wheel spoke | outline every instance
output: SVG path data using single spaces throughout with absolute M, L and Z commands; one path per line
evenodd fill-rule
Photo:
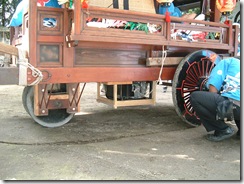
M 215 65 L 215 60 L 220 60 L 219 56 L 211 51 L 207 50 L 201 50 L 190 54 L 183 59 L 178 66 L 177 72 L 175 74 L 172 89 L 173 99 L 177 114 L 187 123 L 193 126 L 197 126 L 201 124 L 198 117 L 196 116 L 193 108 L 190 101 L 190 95 L 195 91 L 203 90 L 208 77 Z M 217 56 L 214 58 L 211 56 Z

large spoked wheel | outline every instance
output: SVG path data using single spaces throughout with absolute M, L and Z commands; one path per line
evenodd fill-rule
M 173 81 L 172 88 L 172 96 L 174 105 L 177 113 L 183 121 L 192 127 L 196 127 L 202 124 L 195 114 L 194 110 L 191 105 L 190 100 L 190 96 L 192 92 L 197 91 L 202 91 L 206 90 L 205 85 L 212 69 L 215 67 L 216 62 L 220 61 L 220 57 L 215 53 L 209 50 L 200 50 L 192 53 L 188 55 L 181 61 L 176 70 Z
M 47 116 L 35 116 L 34 113 L 34 95 L 33 88 L 32 86 L 28 86 L 24 88 L 22 95 L 22 102 L 24 107 L 26 111 L 34 120 L 36 122 L 41 125 L 45 127 L 51 127 L 49 128 L 57 127 L 61 126 L 67 123 L 73 118 L 74 114 L 67 113 L 66 110 L 67 109 L 63 109 L 49 110 L 49 112 Z

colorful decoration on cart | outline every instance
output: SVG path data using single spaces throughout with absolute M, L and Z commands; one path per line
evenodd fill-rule
M 128 22 L 125 26 L 124 30 L 125 29 L 130 28 L 128 29 L 133 30 L 145 31 L 147 34 L 149 30 L 148 29 L 147 24 L 142 23 L 138 22 Z
M 37 3 L 38 6 L 45 6 L 45 4 L 49 2 L 49 0 L 38 0 Z
M 91 27 L 104 28 L 112 28 L 123 29 L 131 30 L 143 31 L 146 33 L 156 33 L 160 32 L 162 28 L 161 25 L 152 24 L 148 23 L 134 22 L 130 21 L 126 21 L 110 19 L 98 18 L 96 18 L 90 17 L 86 19 L 87 23 L 87 26 Z
M 90 17 L 86 19 L 87 23 L 87 26 L 91 27 L 104 28 L 124 28 L 124 27 L 127 23 L 127 21 L 124 21 L 111 19 L 95 18 Z
M 88 7 L 88 1 L 86 0 L 81 0 L 82 2 L 81 1 L 82 5 L 81 5 L 83 9 L 87 9 Z
M 219 11 L 224 15 L 229 15 L 234 9 L 236 5 L 236 0 L 216 0 L 216 6 Z
M 159 13 L 162 14 L 166 15 L 165 16 L 165 21 L 167 22 L 171 22 L 170 16 L 172 15 L 173 16 L 180 16 L 177 14 L 180 14 L 176 11 L 175 13 L 175 8 L 172 2 L 174 1 L 172 0 L 157 0 L 158 3 L 160 3 L 159 9 Z
M 184 31 L 176 31 L 176 32 L 171 34 L 171 38 L 177 40 L 177 36 L 178 37 L 182 40 L 184 40 L 190 42 L 196 42 L 200 40 L 205 42 L 206 41 L 206 37 L 209 35 L 205 32 L 195 33 L 187 33 Z
M 58 4 L 60 5 L 65 4 L 70 8 L 72 8 L 73 4 L 73 0 L 58 0 Z
M 10 21 L 10 23 L 7 27 L 11 26 L 16 27 L 22 25 L 23 17 L 23 12 L 24 12 L 28 9 L 29 5 L 29 0 L 22 0 L 17 6 L 15 11 Z M 61 8 L 60 4 L 56 1 L 58 0 L 38 0 L 37 3 L 38 6 L 53 7 L 57 8 Z
M 52 7 L 61 8 L 61 7 L 57 1 L 58 0 L 38 0 L 37 3 L 38 6 Z
M 69 2 L 69 0 L 58 0 L 58 4 L 61 5 Z

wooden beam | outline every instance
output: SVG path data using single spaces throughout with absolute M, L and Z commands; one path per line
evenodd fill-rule
M 147 58 L 146 62 L 146 66 L 161 66 L 162 64 L 162 59 L 163 61 L 162 57 L 149 57 L 151 58 Z M 184 57 L 168 57 L 166 58 L 165 58 L 164 62 L 164 66 L 177 65 L 179 64 Z
M 0 53 L 7 54 L 11 55 L 18 56 L 18 49 L 15 47 L 4 43 L 0 42 Z
M 64 68 L 38 68 L 43 74 L 43 80 L 40 84 L 57 83 L 71 83 L 94 82 L 113 82 L 136 81 L 155 81 L 159 78 L 160 67 L 108 67 L 98 67 Z M 168 66 L 164 67 L 161 78 L 164 80 L 171 80 L 173 79 L 176 68 L 175 66 Z M 35 78 L 30 74 L 28 74 L 28 84 L 32 83 Z
M 216 2 L 215 0 L 211 0 L 210 3 L 211 14 L 210 15 L 210 21 L 216 22 L 220 22 L 221 14 L 221 12 L 217 9 Z

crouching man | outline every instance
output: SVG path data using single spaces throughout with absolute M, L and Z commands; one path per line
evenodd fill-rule
M 235 133 L 234 129 L 227 124 L 226 123 L 226 118 L 223 118 L 223 116 L 227 115 L 228 106 L 231 107 L 231 111 L 232 117 L 236 124 L 238 128 L 237 135 L 240 136 L 240 60 L 236 58 L 229 58 L 221 60 L 219 63 L 218 62 L 211 72 L 206 86 L 210 91 L 196 91 L 191 94 L 190 99 L 193 109 L 205 128 L 207 132 L 215 132 L 212 134 L 208 134 L 206 138 L 210 141 L 221 141 L 232 137 Z M 221 109 L 225 112 L 219 113 Z

